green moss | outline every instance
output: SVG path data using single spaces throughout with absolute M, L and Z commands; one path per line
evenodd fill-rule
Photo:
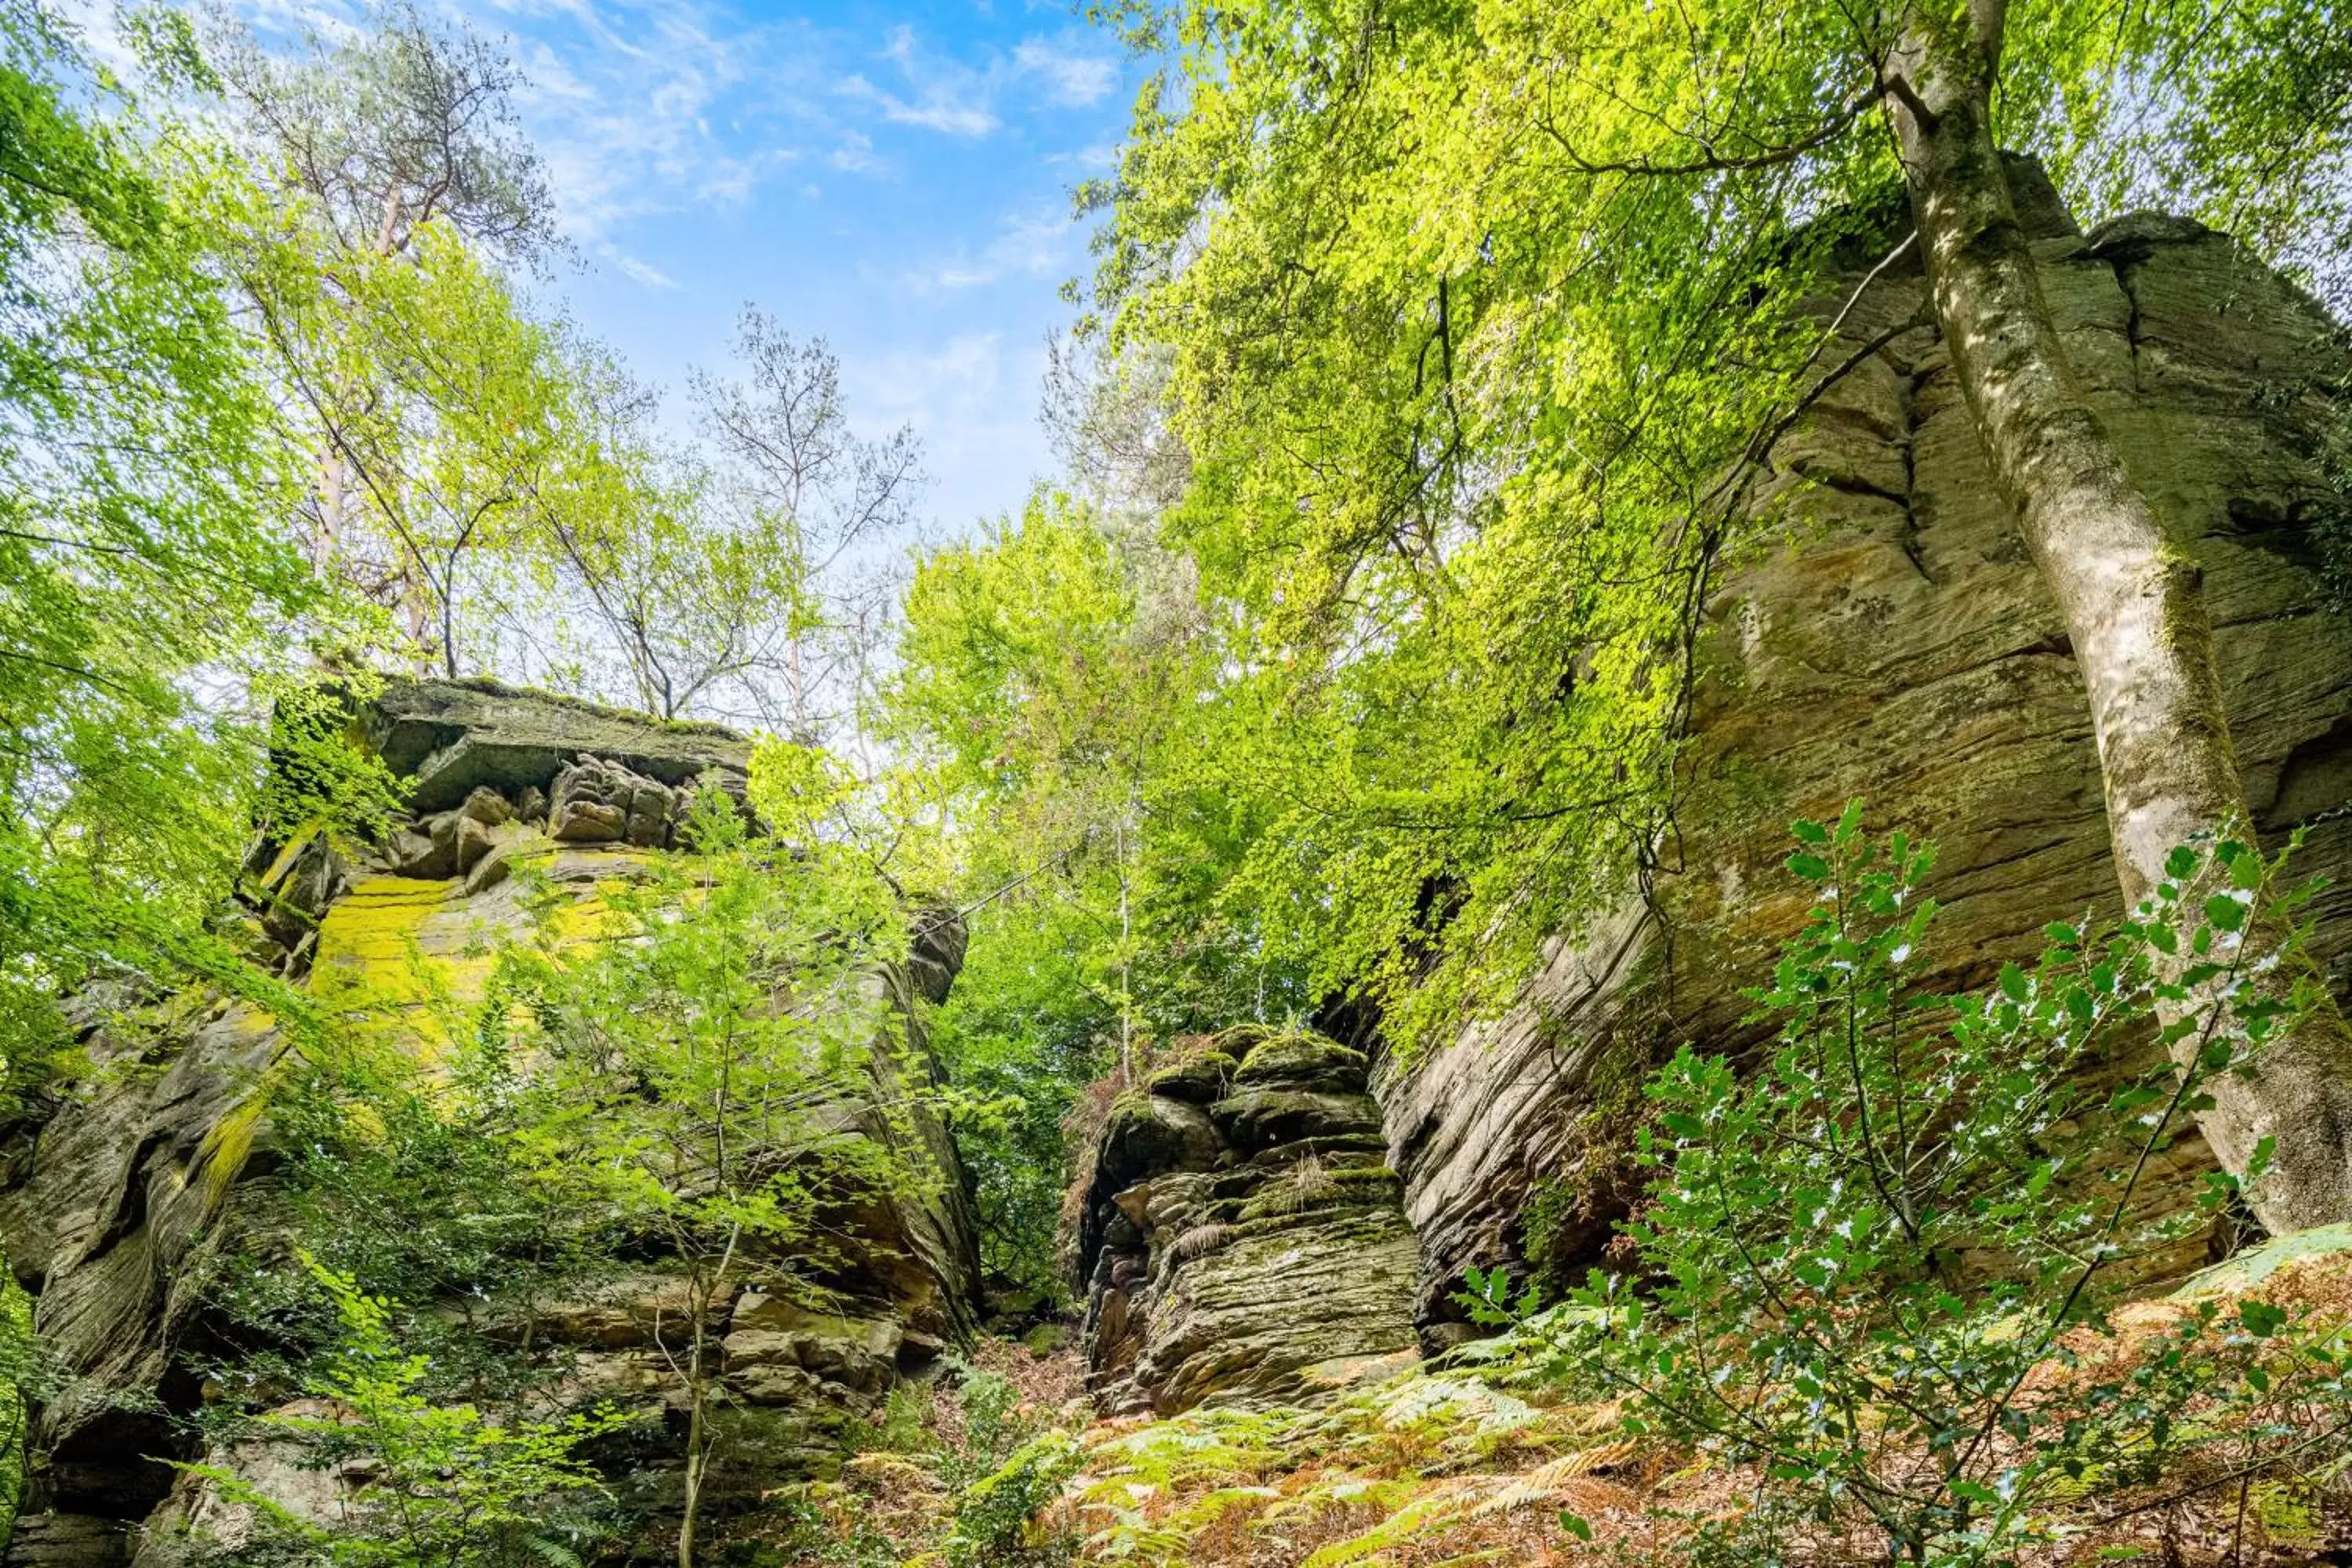
M 1202 1105 L 1220 1097 L 1241 1064 L 1229 1053 L 1211 1048 L 1150 1075 L 1142 1085 L 1147 1092 Z
M 360 881 L 329 910 L 320 927 L 320 964 L 369 970 L 405 960 L 413 943 L 433 916 L 461 899 L 459 887 L 454 882 L 386 877 Z
M 1307 1082 L 1330 1079 L 1360 1081 L 1367 1065 L 1363 1054 L 1321 1036 L 1303 1032 L 1272 1037 L 1251 1047 L 1234 1076 L 1236 1082 Z

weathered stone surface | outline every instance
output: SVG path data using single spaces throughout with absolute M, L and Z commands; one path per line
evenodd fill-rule
M 2305 1229 L 2274 1237 L 2192 1276 L 2173 1292 L 2171 1300 L 2187 1302 L 2243 1295 L 2258 1290 L 2283 1270 L 2307 1264 L 2341 1268 L 2352 1251 L 2352 1222 Z
M 337 844 L 321 829 L 314 826 L 299 831 L 270 855 L 267 846 L 257 845 L 257 857 L 267 857 L 259 867 L 247 863 L 252 875 L 244 890 L 250 900 L 258 904 L 264 932 L 281 948 L 290 952 L 300 947 L 315 931 L 319 917 L 349 885 L 354 854 L 350 847 Z
M 2046 921 L 2117 905 L 2088 711 L 2065 634 L 1979 449 L 1935 332 L 1906 331 L 1821 399 L 1811 422 L 1776 450 L 1792 526 L 1783 543 L 1733 572 L 1710 600 L 1685 795 L 1677 813 L 1677 862 L 1661 872 L 1649 906 L 1633 899 L 1565 935 L 1520 1008 L 1380 1082 L 1392 1162 L 1426 1253 L 1421 1314 L 1437 1340 L 1460 1331 L 1444 1302 L 1466 1268 L 1523 1260 L 1529 1208 L 1544 1194 L 1559 1255 L 1598 1245 L 1633 1193 L 1622 1164 L 1631 1088 L 1659 1051 L 1685 1039 L 1722 1051 L 1753 1039 L 1742 994 L 1802 920 L 1809 900 L 1780 868 L 1790 818 L 1833 816 L 1849 797 L 1864 797 L 1874 831 L 1900 826 L 1941 845 L 1930 893 L 1944 905 L 1927 988 L 1972 986 L 2039 946 Z M 2328 815 L 2352 799 L 2352 626 L 2323 593 L 2315 520 L 2345 507 L 2315 461 L 2329 392 L 2352 366 L 2319 309 L 2224 238 L 2187 221 L 2136 216 L 2082 237 L 2044 201 L 2038 229 L 2047 291 L 2078 370 L 2169 532 L 2201 561 L 2236 753 L 2266 844 L 2309 826 L 2300 869 L 2332 879 L 2317 907 L 2317 954 L 2338 973 L 2352 942 L 2352 820 Z M 1824 369 L 1915 315 L 1923 285 L 1916 272 L 1890 268 L 1847 312 Z M 2193 1137 L 2168 1153 L 2156 1194 L 2197 1178 L 2210 1159 Z M 1863 280 L 1858 271 L 1822 298 L 1825 324 Z M 2195 1247 L 2150 1267 L 2182 1274 L 2204 1260 Z
M 228 1501 L 197 1476 L 181 1475 L 167 1500 L 139 1524 L 128 1561 L 132 1568 L 176 1568 L 190 1558 L 192 1546 L 200 1543 L 205 1562 L 238 1561 L 241 1553 L 263 1544 L 260 1510 L 255 1504 Z M 293 1518 L 314 1526 L 331 1527 L 363 1493 L 377 1469 L 372 1461 L 355 1458 L 324 1469 L 305 1468 L 288 1444 L 262 1441 L 216 1445 L 203 1455 L 205 1464 L 236 1471 Z M 313 1421 L 351 1419 L 348 1414 L 322 1400 L 302 1398 L 272 1413 L 289 1418 Z
M 529 786 L 544 790 L 562 765 L 586 754 L 603 757 L 657 782 L 675 787 L 713 768 L 740 779 L 749 767 L 751 745 L 743 737 L 715 724 L 659 721 L 575 699 L 516 689 L 492 681 L 392 681 L 370 707 L 362 725 L 390 769 L 415 781 L 412 808 L 425 814 L 457 805 L 478 786 L 488 785 L 511 797 Z
M 167 1462 L 197 1458 L 180 1420 L 206 1397 L 199 1365 L 209 1321 L 198 1282 L 205 1259 L 268 1209 L 272 1129 L 249 1100 L 287 1047 L 274 1022 L 248 1006 L 194 994 L 155 1000 L 85 998 L 91 1068 L 35 1123 L 0 1133 L 0 1225 L 13 1269 L 35 1297 L 36 1324 L 69 1373 L 68 1394 L 38 1413 L 32 1508 L 58 1510 L 5 1563 L 129 1562 L 129 1547 L 62 1545 L 109 1532 L 76 1521 L 153 1521 L 139 1568 L 163 1568 L 179 1523 L 235 1534 L 237 1519 Z M 298 837 L 253 871 L 257 887 L 310 901 L 310 988 L 368 1005 L 369 1027 L 432 1039 L 431 997 L 479 998 L 498 938 L 532 928 L 516 868 L 575 902 L 564 928 L 593 935 L 606 889 L 651 866 L 679 792 L 630 765 L 572 763 L 588 746 L 554 744 L 572 706 L 464 686 L 430 712 L 440 749 L 457 710 L 504 736 L 530 731 L 557 752 L 537 784 L 477 781 L 438 805 L 404 839 L 379 849 L 372 868 L 361 849 Z M 868 1412 L 900 1374 L 970 1337 L 980 1300 L 975 1219 L 952 1142 L 934 1116 L 903 1106 L 902 1072 L 936 1072 L 917 1027 L 901 1049 L 873 1052 L 868 1086 L 835 1110 L 841 1131 L 898 1141 L 931 1175 L 919 1194 L 872 1194 L 843 1201 L 826 1225 L 859 1240 L 814 1281 L 827 1310 L 793 1308 L 753 1262 L 750 1289 L 723 1291 L 703 1329 L 742 1363 L 725 1373 L 737 1422 L 764 1445 L 729 1460 L 720 1492 L 744 1502 L 826 1460 L 851 1417 Z M 593 1281 L 577 1300 L 547 1305 L 535 1331 L 572 1358 L 568 1386 L 642 1407 L 654 1417 L 628 1483 L 658 1506 L 683 1459 L 671 1435 L 681 1387 L 672 1358 L 688 1343 L 689 1297 L 674 1267 L 651 1258 Z M 965 932 L 951 913 L 921 911 L 910 962 L 867 983 L 911 1022 L 916 996 L 943 999 L 961 964 Z M 536 794 L 565 771 L 593 776 L 624 807 L 623 843 L 557 843 L 536 828 L 550 808 Z M 637 731 L 679 738 L 667 757 L 681 780 L 749 748 L 709 728 L 660 726 L 589 711 L 599 758 Z M 220 1455 L 295 1507 L 329 1500 L 346 1479 L 293 1473 L 258 1447 Z M 378 730 L 395 761 L 424 756 L 425 719 L 396 705 Z M 780 1280 L 809 1270 L 778 1259 Z
M 14 1533 L 6 1544 L 5 1561 L 9 1568 L 124 1568 L 131 1563 L 134 1542 L 131 1526 L 122 1520 L 45 1512 L 26 1515 L 16 1520 Z
M 549 833 L 556 841 L 584 844 L 623 841 L 643 848 L 667 846 L 677 797 L 669 788 L 612 760 L 591 756 L 560 769 L 552 781 L 549 809 Z
M 1117 1105 L 1099 1139 L 1079 1237 L 1081 1270 L 1089 1289 L 1085 1339 L 1094 1394 L 1103 1409 L 1179 1411 L 1205 1402 L 1316 1397 L 1391 1369 L 1414 1352 L 1411 1310 L 1419 1256 L 1400 1208 L 1400 1183 L 1381 1163 L 1378 1116 L 1360 1055 L 1317 1037 L 1238 1030 L 1152 1077 Z

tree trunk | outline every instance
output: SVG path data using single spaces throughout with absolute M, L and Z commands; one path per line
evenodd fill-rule
M 703 1373 L 703 1321 L 698 1304 L 689 1302 L 695 1315 L 690 1325 L 692 1339 L 687 1379 L 689 1414 L 685 1468 L 682 1489 L 682 1515 L 677 1546 L 677 1568 L 694 1568 L 697 1526 L 703 1477 L 707 1398 L 707 1380 Z
M 2063 614 L 2087 689 L 2102 770 L 2114 858 L 2127 908 L 2153 893 L 2168 851 L 2200 833 L 2251 829 L 2251 816 L 2231 751 L 2197 563 L 2166 538 L 2149 503 L 2132 481 L 2069 362 L 2044 299 L 2035 259 L 2017 216 L 1990 121 L 1990 90 L 1998 67 L 2001 21 L 1998 5 L 1978 0 L 1969 21 L 1914 10 L 1885 72 L 1886 107 L 1901 152 L 1938 324 L 1975 427 Z M 2274 1232 L 2352 1218 L 2352 1036 L 2332 1002 L 2263 1052 L 2254 1077 L 2220 1076 L 2200 1125 L 2225 1168 L 2242 1173 L 2260 1139 L 2274 1139 L 2273 1171 L 2251 1195 L 2261 1220 Z

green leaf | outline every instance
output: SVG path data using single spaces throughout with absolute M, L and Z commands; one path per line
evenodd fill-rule
M 2242 1180 L 2249 1183 L 2257 1180 L 2269 1170 L 2275 1151 L 2276 1140 L 2273 1135 L 2265 1135 L 2260 1139 L 2247 1160 Z
M 2195 871 L 2199 860 L 2198 852 L 2187 846 L 2179 846 L 2169 852 L 2165 862 L 2165 875 L 2177 881 L 2186 879 Z
M 1790 855 L 1784 863 L 1788 870 L 1799 878 L 1817 883 L 1827 880 L 1832 871 L 1828 862 L 1820 857 L 1810 853 L 1801 852 Z
M 1794 837 L 1804 843 L 1819 846 L 1827 844 L 1830 840 L 1830 832 L 1825 826 L 1814 821 L 1801 819 L 1790 823 L 1790 830 Z
M 2247 911 L 2245 907 L 2231 895 L 2217 892 L 2206 900 L 2203 906 L 2205 918 L 2215 926 L 2229 931 L 2237 931 L 2244 925 Z
M 1589 1542 L 1593 1539 L 1594 1533 L 1591 1526 L 1584 1518 L 1568 1510 L 1561 1510 L 1558 1516 L 1558 1522 L 1564 1531 L 1580 1541 Z

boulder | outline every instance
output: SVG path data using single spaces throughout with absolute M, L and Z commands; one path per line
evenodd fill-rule
M 659 720 L 579 700 L 478 679 L 390 681 L 363 711 L 361 726 L 391 772 L 412 780 L 411 808 L 425 814 L 457 806 L 478 786 L 488 785 L 518 799 L 527 787 L 543 790 L 563 764 L 583 755 L 600 756 L 652 781 L 676 787 L 714 770 L 740 781 L 749 769 L 750 741 L 718 724 Z
M 642 848 L 667 846 L 677 796 L 667 786 L 607 759 L 590 757 L 562 768 L 553 777 L 549 807 L 549 836 L 560 842 L 586 844 L 625 842 Z

